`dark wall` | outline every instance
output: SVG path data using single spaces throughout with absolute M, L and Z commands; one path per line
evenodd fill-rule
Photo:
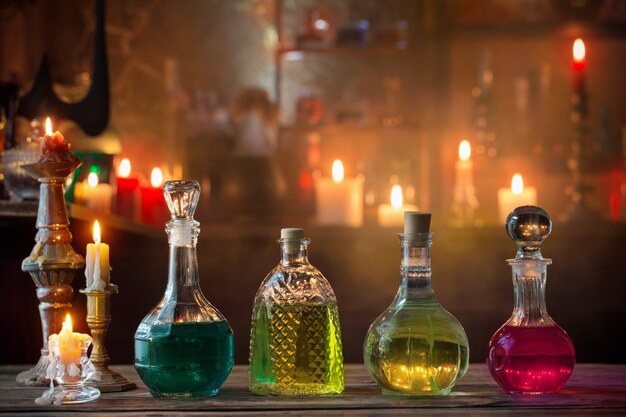
M 547 302 L 549 314 L 573 337 L 579 362 L 607 362 L 626 363 L 624 322 L 626 318 L 624 269 L 618 255 L 626 250 L 626 231 L 623 226 L 601 224 L 583 228 L 556 224 L 552 235 L 545 244 L 544 255 L 553 258 L 554 264 L 548 268 Z M 494 331 L 509 317 L 512 307 L 512 289 L 510 269 L 504 261 L 515 254 L 514 245 L 500 228 L 453 230 L 434 224 L 433 285 L 440 302 L 461 321 L 468 334 L 472 361 L 483 362 L 487 342 Z M 355 230 L 310 228 L 307 233 L 312 239 L 310 259 L 327 277 L 335 290 L 339 303 L 345 358 L 347 362 L 362 362 L 362 343 L 369 324 L 389 305 L 399 285 L 399 246 L 394 230 L 369 229 Z M 203 228 L 198 247 L 201 286 L 206 297 L 224 314 L 235 331 L 236 363 L 247 363 L 249 329 L 252 304 L 256 290 L 268 271 L 279 261 L 279 250 L 275 240 L 279 232 L 279 225 L 245 228 L 208 226 Z M 158 302 L 164 291 L 167 279 L 167 241 L 164 231 L 160 238 L 144 237 L 115 230 L 103 223 L 105 241 L 111 245 L 112 282 L 119 284 L 120 294 L 112 297 L 112 323 L 106 343 L 114 363 L 132 362 L 133 334 L 144 315 Z M 4 218 L 1 223 L 0 256 L 0 334 L 8 336 L 0 346 L 1 363 L 35 363 L 41 344 L 41 334 L 34 286 L 30 278 L 20 270 L 20 262 L 31 250 L 35 231 L 33 218 L 17 220 Z M 76 276 L 73 285 L 75 291 L 73 312 L 77 330 L 85 332 L 85 297 L 76 291 L 84 286 L 84 276 Z M 90 238 L 91 223 L 73 220 L 74 246 L 81 254 Z

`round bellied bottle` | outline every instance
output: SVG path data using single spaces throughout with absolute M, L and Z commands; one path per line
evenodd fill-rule
M 270 272 L 262 283 L 256 295 L 253 308 L 250 345 L 250 374 L 249 387 L 252 392 L 262 395 L 313 395 L 342 393 L 344 386 L 344 373 L 341 335 L 336 297 L 327 279 L 308 261 L 307 248 L 310 241 L 304 237 L 303 228 L 281 229 L 280 243 L 282 255 L 281 262 Z
M 405 212 L 403 234 L 399 234 L 402 250 L 401 273 L 401 283 L 393 303 L 370 326 L 364 345 L 364 362 L 373 379 L 380 385 L 384 394 L 418 395 L 447 394 L 466 372 L 468 366 L 469 346 L 465 331 L 457 319 L 440 305 L 435 297 L 431 284 L 430 250 L 432 237 L 430 230 L 430 213 L 412 212 Z
M 571 339 L 563 329 L 548 315 L 545 302 L 545 291 L 547 266 L 553 261 L 542 257 L 540 249 L 542 243 L 551 232 L 552 224 L 550 217 L 543 209 L 533 206 L 521 206 L 509 214 L 505 227 L 510 238 L 514 241 L 518 248 L 515 259 L 510 259 L 506 262 L 512 267 L 514 292 L 514 307 L 512 315 L 492 337 L 487 348 L 487 365 L 494 380 L 507 392 L 519 394 L 536 394 L 556 392 L 563 386 L 570 376 L 575 364 L 575 352 Z
M 222 314 L 206 300 L 200 288 L 198 272 L 196 247 L 200 224 L 193 217 L 200 194 L 200 187 L 197 181 L 167 181 L 164 186 L 164 195 L 173 218 L 166 225 L 170 245 L 168 283 L 163 299 L 142 321 L 135 334 L 135 368 L 153 396 L 186 397 L 215 395 L 230 373 L 234 364 L 233 353 L 233 333 Z

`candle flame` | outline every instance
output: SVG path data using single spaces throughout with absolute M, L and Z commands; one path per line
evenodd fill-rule
M 516 195 L 522 194 L 524 187 L 523 178 L 520 173 L 516 173 L 512 178 L 511 187 L 512 193 Z
M 51 136 L 53 133 L 52 128 L 51 121 L 50 117 L 47 117 L 45 121 L 45 133 L 47 136 Z
M 152 169 L 151 176 L 151 183 L 152 187 L 157 188 L 161 187 L 161 186 L 163 182 L 163 174 L 160 168 L 156 167 Z
M 130 159 L 124 158 L 121 162 L 118 168 L 118 176 L 123 178 L 127 178 L 130 174 L 131 170 L 131 164 L 129 160 Z
M 62 328 L 63 330 L 68 329 L 71 333 L 73 330 L 71 318 L 69 313 L 68 313 L 64 322 L 63 323 Z
M 88 185 L 93 188 L 97 187 L 97 186 L 99 182 L 97 174 L 93 172 L 89 173 L 87 180 Z
M 459 146 L 459 159 L 465 161 L 469 160 L 470 156 L 471 156 L 471 150 L 470 143 L 466 140 L 462 140 Z
M 573 45 L 573 57 L 575 61 L 580 63 L 581 62 L 585 59 L 586 52 L 585 45 L 582 39 L 578 38 L 579 39 L 576 39 Z
M 93 231 L 93 236 L 94 242 L 98 244 L 101 243 L 101 233 L 99 223 L 97 220 L 94 222 Z
M 390 195 L 391 204 L 394 209 L 398 210 L 402 209 L 403 203 L 403 194 L 400 185 L 394 185 L 391 190 L 391 197 Z
M 332 169 L 332 177 L 334 182 L 339 183 L 343 181 L 344 177 L 344 168 L 341 160 L 338 159 L 333 162 Z

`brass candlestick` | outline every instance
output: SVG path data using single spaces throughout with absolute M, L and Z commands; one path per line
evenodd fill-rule
M 119 293 L 117 286 L 111 284 L 104 290 L 95 290 L 83 289 L 79 291 L 87 296 L 87 323 L 90 329 L 93 340 L 93 346 L 90 358 L 96 369 L 96 375 L 86 383 L 98 388 L 102 392 L 114 392 L 130 390 L 136 388 L 135 383 L 120 374 L 109 369 L 108 367 L 110 360 L 104 342 L 109 325 L 111 321 L 110 308 L 110 295 Z
M 67 311 L 70 307 L 73 291 L 70 285 L 77 271 L 84 269 L 85 263 L 84 258 L 75 252 L 71 246 L 72 236 L 68 228 L 69 223 L 63 191 L 65 180 L 81 163 L 79 159 L 69 161 L 57 162 L 40 162 L 21 166 L 40 183 L 40 198 L 36 226 L 38 230 L 35 239 L 36 243 L 30 255 L 22 263 L 22 270 L 30 274 L 37 288 L 37 294 L 42 325 L 43 345 L 39 361 L 33 368 L 18 375 L 16 380 L 19 385 L 49 385 L 50 382 L 46 376 L 46 370 L 49 364 L 48 353 L 48 336 L 60 330 Z

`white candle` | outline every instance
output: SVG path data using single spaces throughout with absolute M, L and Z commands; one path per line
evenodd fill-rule
M 66 383 L 76 382 L 80 380 L 80 368 L 79 368 L 82 351 L 82 344 L 85 339 L 91 339 L 88 335 L 73 332 L 71 319 L 69 314 L 67 314 L 65 322 L 63 323 L 62 330 L 57 334 L 50 335 L 49 340 L 49 345 L 53 352 L 58 357 L 60 364 L 64 367 L 63 380 Z
M 86 279 L 86 289 L 89 290 L 103 291 L 109 286 L 110 282 L 109 245 L 101 242 L 99 222 L 95 220 L 93 232 L 94 242 L 87 245 L 86 254 L 86 267 L 85 271 Z
M 318 178 L 315 183 L 316 197 L 317 219 L 320 225 L 331 226 L 329 225 L 340 226 L 361 227 L 363 220 L 363 177 L 344 178 L 344 171 L 342 162 L 339 160 L 334 160 L 332 168 L 332 179 L 328 178 Z
M 95 211 L 110 214 L 112 194 L 112 188 L 110 184 L 100 184 L 96 173 L 90 172 L 85 182 L 75 184 L 75 199 L 81 202 L 88 207 Z
M 459 158 L 456 162 L 455 167 L 456 174 L 455 177 L 454 200 L 456 202 L 461 202 L 470 200 L 474 198 L 473 167 L 473 162 L 470 158 L 471 154 L 471 148 L 469 143 L 467 140 L 463 140 L 459 146 Z
M 524 187 L 523 178 L 520 174 L 515 174 L 512 179 L 511 188 L 502 188 L 498 190 L 499 223 L 505 224 L 506 219 L 511 211 L 520 206 L 537 204 L 537 191 L 535 187 Z
M 403 224 L 404 220 L 404 211 L 417 211 L 418 207 L 411 204 L 404 204 L 402 190 L 399 185 L 393 185 L 390 196 L 390 204 L 381 204 L 378 208 L 377 216 L 379 225 L 386 227 L 398 226 Z

